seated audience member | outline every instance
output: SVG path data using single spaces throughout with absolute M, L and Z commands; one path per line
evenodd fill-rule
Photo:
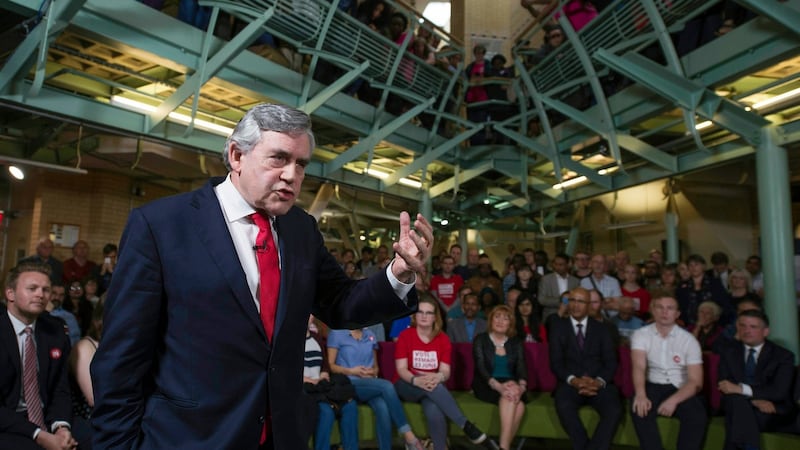
M 728 295 L 719 279 L 705 271 L 705 260 L 701 255 L 694 254 L 686 258 L 689 272 L 689 279 L 682 282 L 676 290 L 675 296 L 680 306 L 680 316 L 684 326 L 694 324 L 697 320 L 697 309 L 700 303 L 707 301 L 713 301 L 720 305 L 722 312 L 720 322 L 723 326 L 732 322 L 733 311 L 728 300 Z
M 103 305 L 99 305 L 93 311 L 91 324 L 85 336 L 72 348 L 69 359 L 71 380 L 73 415 L 74 419 L 73 428 L 73 435 L 79 441 L 85 443 L 92 443 L 92 430 L 89 422 L 94 405 L 94 398 L 90 370 L 90 366 L 101 338 L 103 323 Z M 91 447 L 81 443 L 80 449 L 90 449 Z
M 710 260 L 711 260 L 712 268 L 708 269 L 707 274 L 720 281 L 724 289 L 729 289 L 728 279 L 730 274 L 729 259 L 727 255 L 724 252 L 718 251 L 712 254 Z
M 589 290 L 590 300 L 588 313 L 589 317 L 603 324 L 608 330 L 611 335 L 615 347 L 620 346 L 620 334 L 616 325 L 608 318 L 603 313 L 603 303 L 599 293 L 594 290 Z
M 89 246 L 86 241 L 80 240 L 74 244 L 72 249 L 73 257 L 64 261 L 63 266 L 63 283 L 68 284 L 74 281 L 82 281 L 89 277 L 93 272 L 97 265 L 92 261 L 88 259 L 89 250 Z
M 560 318 L 564 318 L 568 317 L 568 307 L 569 291 L 564 291 L 561 295 L 561 302 L 557 311 L 549 316 L 544 320 L 544 324 L 547 332 L 548 333 L 554 323 L 558 321 Z
M 448 433 L 446 419 L 450 420 L 463 430 L 465 434 L 472 443 L 479 444 L 487 441 L 487 436 L 468 420 L 444 384 L 450 376 L 452 347 L 449 338 L 441 330 L 442 324 L 438 302 L 432 299 L 420 299 L 418 310 L 412 318 L 411 326 L 400 334 L 395 351 L 396 374 L 395 387 L 400 398 L 406 401 L 421 403 L 427 423 L 427 427 L 435 449 L 447 449 L 447 437 Z M 488 449 L 496 446 L 487 445 Z
M 65 310 L 74 314 L 78 321 L 81 332 L 81 336 L 85 336 L 91 324 L 93 307 L 91 303 L 84 296 L 83 284 L 79 281 L 74 281 L 69 284 L 67 293 L 68 299 L 64 302 L 63 307 Z
M 619 305 L 619 314 L 610 320 L 617 328 L 621 340 L 628 345 L 630 342 L 630 338 L 634 332 L 645 325 L 643 321 L 634 314 L 634 302 L 630 297 L 624 296 L 620 298 Z
M 612 384 L 617 365 L 617 354 L 608 329 L 588 317 L 590 293 L 585 289 L 579 287 L 570 291 L 568 310 L 569 317 L 557 320 L 553 325 L 549 338 L 550 367 L 559 383 L 553 394 L 557 413 L 561 424 L 570 438 L 574 449 L 609 449 L 622 413 L 618 389 Z M 590 439 L 577 413 L 582 405 L 590 405 L 600 414 L 600 421 Z
M 455 319 L 460 318 L 464 316 L 463 305 L 464 297 L 468 294 L 473 293 L 472 289 L 467 285 L 463 285 L 459 290 L 458 294 L 458 298 L 455 303 L 450 309 L 447 313 L 446 317 L 448 321 Z M 480 310 L 477 316 L 483 318 L 482 312 Z
M 763 273 L 761 269 L 761 258 L 755 254 L 746 259 L 745 268 L 750 275 L 752 280 L 751 287 L 753 292 L 763 298 L 764 281 L 763 277 Z
M 524 342 L 516 336 L 514 316 L 510 308 L 505 305 L 498 305 L 491 310 L 487 320 L 489 329 L 486 333 L 478 334 L 473 343 L 473 356 L 475 363 L 475 371 L 472 386 L 474 394 L 478 399 L 499 406 L 500 425 L 499 447 L 506 450 L 510 449 L 512 441 L 518 430 L 525 411 L 527 384 L 527 372 L 524 353 Z
M 502 281 L 494 272 L 489 257 L 486 255 L 479 255 L 478 273 L 465 281 L 470 286 L 474 292 L 480 292 L 486 288 L 491 289 L 497 296 L 502 290 Z
M 622 281 L 621 290 L 622 296 L 626 296 L 631 298 L 633 302 L 636 315 L 642 318 L 646 317 L 650 310 L 649 305 L 651 298 L 650 293 L 638 284 L 639 271 L 637 267 L 631 264 L 626 264 L 622 270 Z
M 736 318 L 745 311 L 750 310 L 756 310 L 763 311 L 762 303 L 751 300 L 743 300 L 736 306 Z M 727 325 L 723 330 L 722 337 L 727 340 L 738 340 L 738 331 L 736 327 L 736 322 Z
M 73 347 L 81 338 L 81 329 L 77 320 L 74 314 L 64 309 L 63 306 L 65 298 L 65 287 L 59 283 L 51 286 L 49 309 L 52 316 L 57 317 L 64 321 L 67 328 L 68 335 L 70 339 L 70 343 Z
M 725 449 L 756 449 L 760 447 L 760 432 L 775 431 L 792 422 L 794 410 L 791 399 L 794 368 L 794 355 L 788 350 L 768 340 L 769 330 L 769 319 L 763 312 L 756 310 L 748 310 L 739 315 L 736 322 L 740 342 L 725 346 L 720 354 L 718 387 L 722 394 L 722 407 L 725 413 Z
M 459 289 L 463 286 L 464 282 L 460 275 L 454 274 L 455 261 L 451 256 L 447 255 L 441 259 L 441 266 L 442 272 L 438 275 L 432 275 L 430 283 L 430 293 L 438 299 L 447 312 L 455 305 Z
M 652 299 L 652 294 L 657 291 L 669 293 L 671 295 L 675 296 L 675 291 L 678 285 L 678 279 L 677 264 L 668 264 L 661 269 L 659 282 L 656 288 L 648 289 Z
M 676 269 L 678 276 L 678 282 L 679 286 L 682 282 L 688 281 L 691 277 L 691 274 L 689 270 L 687 262 L 682 261 L 676 264 Z
M 50 289 L 50 269 L 47 265 L 32 263 L 22 263 L 11 270 L 6 279 L 4 295 L 8 306 L 0 311 L 0 373 L 0 450 L 34 450 L 44 448 L 76 449 L 77 443 L 71 433 L 70 423 L 72 419 L 67 360 L 70 349 L 69 338 L 64 334 L 64 322 L 45 313 Z
M 636 331 L 632 336 L 631 345 L 632 374 L 635 392 L 632 418 L 641 448 L 646 450 L 663 448 L 660 432 L 656 422 L 657 416 L 677 417 L 681 423 L 676 447 L 682 450 L 694 450 L 702 448 L 706 427 L 708 420 L 703 402 L 698 395 L 702 388 L 703 379 L 702 352 L 697 340 L 688 332 L 679 327 L 676 322 L 681 313 L 675 298 L 656 293 L 651 304 L 651 311 L 655 322 Z
M 484 287 L 478 294 L 481 305 L 481 308 L 484 314 L 484 315 L 488 316 L 489 311 L 496 306 L 501 304 L 500 299 L 496 291 L 488 287 Z
M 547 342 L 546 331 L 541 319 L 541 307 L 529 293 L 522 293 L 518 298 L 515 310 L 515 319 L 518 337 L 526 342 Z
M 728 278 L 729 288 L 728 290 L 730 295 L 729 301 L 734 308 L 743 300 L 751 300 L 760 302 L 761 298 L 753 291 L 751 277 L 750 273 L 742 269 L 736 269 L 731 271 Z
M 590 257 L 589 253 L 582 251 L 577 251 L 574 255 L 573 259 L 574 261 L 573 275 L 578 279 L 582 279 L 589 276 L 593 272 L 590 263 Z
M 513 286 L 523 293 L 527 293 L 530 297 L 535 299 L 538 294 L 538 282 L 539 274 L 535 275 L 530 266 L 526 265 L 522 265 L 516 272 L 516 280 Z
M 327 347 L 328 359 L 332 373 L 340 373 L 348 376 L 355 389 L 357 400 L 368 404 L 375 414 L 379 450 L 390 450 L 392 446 L 392 422 L 396 426 L 399 433 L 403 436 L 407 450 L 423 450 L 422 445 L 412 431 L 393 385 L 387 380 L 378 377 L 377 350 L 378 346 L 374 334 L 366 328 L 353 330 L 331 330 L 328 337 Z
M 511 287 L 506 294 L 505 302 L 503 302 L 513 310 L 515 310 L 517 305 L 518 299 L 522 293 L 519 289 L 515 287 Z
M 476 316 L 480 310 L 480 306 L 478 300 L 477 295 L 470 293 L 464 296 L 463 303 L 463 308 L 464 316 L 450 321 L 447 328 L 447 333 L 451 342 L 456 343 L 472 343 L 475 336 L 486 331 L 487 327 L 486 320 Z
M 54 243 L 49 237 L 45 236 L 46 237 L 41 237 L 37 243 L 36 254 L 22 259 L 17 263 L 37 263 L 44 264 L 49 267 L 51 271 L 49 276 L 52 284 L 63 283 L 63 266 L 62 262 L 52 256 L 54 248 Z
M 719 324 L 719 320 L 721 312 L 721 308 L 714 302 L 708 301 L 700 304 L 698 308 L 698 318 L 696 323 L 688 326 L 687 331 L 691 332 L 700 344 L 703 351 L 714 351 L 716 342 L 722 334 L 723 329 Z
M 543 308 L 542 315 L 543 321 L 546 321 L 549 316 L 556 313 L 561 303 L 561 293 L 575 288 L 580 284 L 580 280 L 576 277 L 570 274 L 569 258 L 566 254 L 560 253 L 553 258 L 552 263 L 553 271 L 543 276 L 540 280 L 538 286 L 538 297 L 537 299 Z
M 661 269 L 660 264 L 652 260 L 644 261 L 643 278 L 643 286 L 648 292 L 656 290 L 660 285 L 660 275 Z M 649 308 L 645 310 L 649 311 Z
M 318 404 L 318 414 L 314 434 L 314 450 L 330 450 L 331 431 L 335 420 L 339 417 L 339 430 L 343 450 L 358 450 L 359 444 L 357 404 L 353 397 L 355 392 L 348 378 L 340 374 L 331 377 L 329 365 L 327 359 L 327 350 L 323 339 L 317 334 L 310 331 L 315 317 L 310 316 L 306 339 L 304 357 L 305 361 L 303 375 L 304 389 Z
M 89 300 L 93 307 L 96 307 L 100 299 L 98 295 L 98 284 L 97 280 L 93 278 L 88 278 L 84 283 L 84 295 L 87 300 Z
M 592 273 L 581 281 L 580 286 L 588 290 L 593 290 L 598 291 L 603 302 L 603 313 L 609 317 L 617 314 L 617 307 L 616 302 L 621 295 L 621 290 L 619 282 L 616 278 L 607 273 L 608 267 L 607 258 L 601 254 L 595 254 L 591 260 Z

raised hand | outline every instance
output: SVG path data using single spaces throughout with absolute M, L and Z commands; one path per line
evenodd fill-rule
M 414 274 L 423 271 L 426 263 L 431 254 L 433 245 L 433 232 L 432 227 L 429 223 L 421 214 L 417 214 L 413 229 L 411 229 L 411 220 L 407 212 L 403 211 L 400 215 L 400 235 L 398 241 L 393 243 L 393 249 L 396 255 L 391 269 L 396 278 L 402 282 L 409 283 L 414 280 Z

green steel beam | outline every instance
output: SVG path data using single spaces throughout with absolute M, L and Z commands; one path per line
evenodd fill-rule
M 583 175 L 591 182 L 599 185 L 606 189 L 612 189 L 612 183 L 611 176 L 604 176 L 600 175 L 594 170 L 578 162 L 574 161 L 570 158 L 565 158 L 563 162 L 564 167 L 575 172 L 579 175 Z M 620 174 L 613 174 L 618 176 Z
M 425 110 L 435 101 L 435 98 L 431 98 L 426 101 L 415 106 L 401 115 L 395 118 L 388 123 L 376 129 L 367 136 L 363 138 L 360 142 L 338 156 L 326 165 L 326 173 L 332 173 L 337 171 L 345 165 L 366 152 L 371 152 L 378 143 L 394 132 L 400 127 Z
M 471 168 L 462 170 L 455 176 L 431 187 L 429 191 L 431 198 L 435 198 L 444 193 L 455 188 L 455 187 L 480 175 L 492 169 L 494 164 L 490 161 L 486 161 Z
M 41 87 L 46 64 L 41 60 L 45 60 L 46 52 L 50 41 L 60 34 L 82 7 L 86 0 L 71 0 L 50 3 L 50 9 L 45 17 L 27 36 L 5 63 L 0 73 L 0 91 L 7 92 L 12 82 L 26 76 L 28 72 L 37 62 L 37 54 L 39 59 L 37 70 L 38 83 L 31 85 L 29 95 L 36 95 Z
M 397 170 L 384 180 L 384 186 L 391 186 L 398 182 L 400 179 L 425 168 L 434 161 L 441 158 L 441 156 L 457 147 L 460 144 L 468 139 L 482 129 L 482 127 L 474 127 L 463 132 L 446 141 L 437 147 L 428 151 L 410 163 Z
M 668 71 L 656 63 L 638 54 L 627 54 L 621 57 L 611 54 L 601 48 L 595 54 L 596 58 L 616 70 L 644 85 L 660 95 L 677 103 L 683 108 L 696 111 L 698 115 L 706 118 L 753 143 L 757 143 L 760 136 L 760 129 L 771 123 L 754 112 L 747 112 L 737 104 L 727 99 L 720 97 L 704 86 Z
M 795 33 L 800 33 L 800 3 L 795 0 L 786 2 L 755 0 L 735 0 L 748 8 L 784 26 L 786 29 Z M 787 5 L 794 4 L 794 8 Z M 797 353 L 795 348 L 795 355 Z
M 263 32 L 263 26 L 272 16 L 274 12 L 274 7 L 268 9 L 259 17 L 251 22 L 212 56 L 210 60 L 206 61 L 202 54 L 198 64 L 197 71 L 190 77 L 168 98 L 163 101 L 153 112 L 149 114 L 151 129 L 164 121 L 168 115 L 180 106 L 194 93 L 197 100 L 200 87 L 217 74 L 224 67 L 239 54 Z M 203 44 L 208 46 L 212 37 L 207 33 Z M 218 11 L 215 7 L 214 11 Z
M 320 52 L 322 49 L 336 11 L 338 10 L 339 0 L 331 1 L 325 18 L 321 26 L 319 37 L 316 41 L 314 48 L 315 52 Z M 319 53 L 312 54 L 312 56 L 308 71 L 304 77 L 303 86 L 298 104 L 306 105 L 311 91 L 313 77 L 319 58 Z M 348 84 L 343 84 L 340 89 L 345 87 Z M 299 48 L 298 51 L 301 52 L 305 49 Z M 368 61 L 363 61 L 367 64 L 364 68 L 368 66 Z
M 584 70 L 588 76 L 588 81 L 594 95 L 594 99 L 596 103 L 596 107 L 602 115 L 602 121 L 601 126 L 605 137 L 609 144 L 611 156 L 616 162 L 619 167 L 624 170 L 621 154 L 617 139 L 616 132 L 607 100 L 596 71 L 593 65 L 590 57 L 580 38 L 565 15 L 561 15 L 558 19 L 559 24 L 569 40 Z
M 357 67 L 352 69 L 342 76 L 338 78 L 335 82 L 324 88 L 311 99 L 298 106 L 299 109 L 310 115 L 357 78 L 369 67 L 370 61 L 365 61 Z M 307 85 L 312 84 L 308 81 Z M 301 98 L 305 97 L 305 93 Z

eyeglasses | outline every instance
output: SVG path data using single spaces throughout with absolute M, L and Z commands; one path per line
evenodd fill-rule
M 76 291 L 83 290 L 83 287 L 81 286 L 71 286 L 69 289 L 72 291 Z
M 416 314 L 426 316 L 435 316 L 436 313 L 433 311 L 417 311 Z
M 575 298 L 568 298 L 569 302 L 575 302 L 585 304 L 589 304 L 589 301 L 587 300 Z

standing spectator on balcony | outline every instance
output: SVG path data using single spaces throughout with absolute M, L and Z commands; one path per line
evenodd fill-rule
M 513 312 L 507 305 L 499 305 L 491 310 L 488 316 L 488 332 L 477 335 L 473 344 L 473 355 L 475 363 L 475 371 L 472 386 L 475 397 L 488 403 L 497 404 L 500 417 L 500 428 L 499 445 L 501 449 L 510 450 L 512 441 L 518 430 L 525 411 L 528 373 L 525 362 L 523 341 L 517 337 Z
M 613 383 L 617 362 L 616 348 L 606 327 L 588 317 L 588 311 L 590 295 L 586 289 L 578 287 L 569 292 L 569 317 L 554 322 L 550 331 L 549 340 L 550 366 L 558 382 L 553 395 L 560 423 L 569 436 L 575 450 L 592 449 L 609 449 L 622 413 L 618 390 Z M 582 405 L 590 405 L 600 414 L 600 421 L 590 439 L 577 413 Z
M 725 413 L 725 449 L 734 448 L 755 449 L 760 447 L 760 432 L 774 431 L 792 422 L 794 410 L 791 399 L 794 368 L 794 355 L 788 350 L 768 340 L 769 331 L 769 319 L 762 311 L 751 310 L 742 313 L 737 320 L 737 328 L 740 341 L 732 344 L 720 351 L 718 388 L 722 393 L 722 406 Z
M 96 263 L 88 259 L 89 250 L 89 246 L 86 241 L 80 240 L 74 244 L 72 249 L 73 257 L 64 261 L 63 268 L 63 283 L 68 284 L 74 281 L 82 281 L 88 277 L 96 267 Z
M 566 16 L 575 31 L 578 32 L 598 15 L 598 11 L 592 1 L 586 0 L 569 0 L 555 16 L 556 21 L 559 17 L 561 11 Z
M 62 262 L 52 256 L 54 248 L 54 242 L 47 236 L 41 237 L 37 243 L 36 254 L 22 259 L 18 263 L 37 263 L 46 265 L 51 269 L 50 278 L 52 284 L 61 284 L 63 281 L 63 267 Z
M 544 26 L 545 37 L 544 40 L 544 44 L 534 56 L 535 61 L 540 62 L 562 45 L 565 41 L 565 35 L 562 28 L 558 25 L 554 24 L 549 24 Z
M 390 8 L 384 0 L 367 0 L 358 5 L 357 19 L 373 30 L 388 37 L 388 25 L 390 12 Z
M 577 288 L 581 281 L 570 273 L 569 260 L 569 256 L 560 252 L 553 258 L 552 263 L 553 272 L 544 275 L 539 282 L 538 293 L 538 300 L 543 308 L 542 318 L 544 322 L 551 315 L 557 312 L 561 303 L 561 293 Z
M 450 340 L 442 330 L 441 314 L 438 303 L 429 299 L 421 299 L 416 313 L 412 316 L 411 327 L 403 331 L 398 338 L 395 354 L 396 371 L 395 388 L 401 399 L 421 404 L 434 449 L 447 449 L 447 418 L 463 430 L 468 439 L 474 444 L 487 443 L 486 448 L 497 449 L 491 440 L 466 417 L 444 384 L 451 374 L 451 360 L 452 348 Z
M 475 336 L 486 331 L 487 327 L 487 323 L 485 319 L 477 316 L 480 311 L 480 305 L 477 294 L 472 293 L 464 294 L 463 301 L 463 317 L 450 320 L 447 329 L 448 335 L 452 343 L 472 343 Z
M 681 313 L 675 298 L 657 294 L 651 303 L 654 323 L 638 330 L 633 334 L 631 346 L 632 372 L 635 393 L 632 420 L 642 449 L 663 449 L 660 433 L 656 421 L 657 416 L 676 417 L 681 421 L 677 445 L 680 450 L 698 450 L 702 447 L 708 418 L 702 401 L 697 394 L 702 390 L 703 378 L 702 355 L 700 345 L 692 335 L 678 326 L 676 322 Z
M 489 99 L 486 85 L 482 84 L 489 71 L 490 66 L 490 62 L 485 58 L 486 50 L 485 46 L 479 44 L 473 47 L 473 60 L 466 68 L 465 73 L 469 86 L 466 92 L 467 114 L 468 120 L 479 126 L 482 125 L 489 120 L 489 110 L 487 105 L 472 105 L 476 103 L 485 102 Z M 473 135 L 470 139 L 471 145 L 482 145 L 487 143 L 487 131 L 485 130 Z

